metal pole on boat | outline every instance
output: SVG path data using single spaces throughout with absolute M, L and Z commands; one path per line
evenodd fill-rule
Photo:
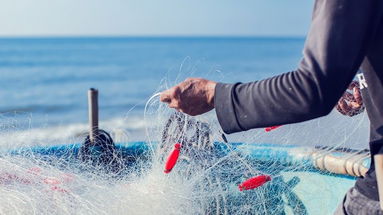
M 93 88 L 90 88 L 88 91 L 88 106 L 89 122 L 90 130 L 89 128 L 89 133 L 90 143 L 93 145 L 98 135 L 98 90 Z
M 374 162 L 376 174 L 378 188 L 378 192 L 379 196 L 380 206 L 381 210 L 383 210 L 383 154 L 377 154 L 375 155 L 374 156 Z

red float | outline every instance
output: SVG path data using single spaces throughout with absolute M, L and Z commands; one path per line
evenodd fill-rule
M 174 149 L 170 155 L 169 156 L 165 165 L 165 169 L 164 172 L 166 173 L 170 173 L 173 168 L 177 162 L 179 157 L 181 146 L 181 145 L 182 144 L 178 143 L 174 145 Z
M 283 125 L 279 125 L 277 126 L 273 126 L 265 128 L 265 131 L 268 132 L 269 132 L 278 128 L 282 126 Z
M 269 175 L 261 175 L 249 179 L 245 181 L 241 184 L 238 186 L 240 191 L 254 189 L 260 186 L 261 186 L 272 179 L 271 178 Z

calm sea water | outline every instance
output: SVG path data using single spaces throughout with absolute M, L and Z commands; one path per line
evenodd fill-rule
M 217 81 L 232 82 L 240 81 L 245 82 L 264 78 L 294 69 L 301 58 L 301 53 L 304 43 L 304 38 L 24 38 L 8 39 L 2 38 L 0 43 L 0 112 L 2 116 L 15 114 L 26 114 L 32 116 L 32 123 L 37 124 L 45 123 L 50 125 L 83 122 L 87 121 L 87 106 L 86 93 L 88 88 L 93 87 L 100 89 L 100 98 L 101 120 L 121 117 L 132 108 L 131 113 L 138 116 L 143 114 L 143 108 L 146 100 L 160 88 L 161 80 L 167 79 L 169 83 L 176 83 L 189 76 L 210 78 Z

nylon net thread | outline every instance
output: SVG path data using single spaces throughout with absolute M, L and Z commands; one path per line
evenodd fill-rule
M 138 143 L 132 148 L 124 143 L 116 143 L 116 149 L 107 149 L 108 159 L 85 160 L 81 158 L 81 145 L 86 136 L 82 131 L 75 136 L 69 136 L 63 140 L 50 140 L 46 143 L 39 142 L 40 139 L 32 137 L 34 129 L 30 126 L 30 118 L 19 121 L 12 117 L 3 116 L 1 123 L 1 154 L 0 161 L 2 168 L 0 172 L 0 214 L 173 214 L 315 214 L 332 213 L 334 206 L 343 194 L 339 194 L 339 190 L 346 191 L 332 187 L 332 179 L 339 176 L 317 170 L 310 159 L 313 151 L 322 155 L 327 155 L 335 152 L 346 153 L 350 158 L 356 155 L 365 155 L 364 149 L 349 150 L 349 143 L 354 136 L 358 136 L 359 130 L 366 119 L 364 114 L 355 119 L 335 120 L 340 116 L 332 114 L 333 118 L 316 121 L 301 125 L 285 126 L 269 133 L 260 129 L 247 133 L 227 136 L 227 144 L 213 113 L 198 117 L 189 117 L 182 114 L 175 114 L 154 97 L 148 102 L 145 112 L 145 144 Z M 238 191 L 238 184 L 247 179 L 262 174 L 271 175 L 272 180 L 259 188 L 242 192 Z M 163 174 L 165 159 L 176 142 L 181 142 L 183 146 L 180 159 L 170 174 Z M 352 125 L 338 131 L 336 136 L 332 132 L 342 126 L 342 122 Z M 326 141 L 336 143 L 326 147 L 316 148 Z M 326 206 L 317 211 L 311 208 L 310 204 Z M 113 139 L 130 140 L 117 137 L 118 132 L 111 132 Z M 302 184 L 312 184 L 309 189 L 298 188 Z M 58 145 L 53 152 L 48 150 L 53 145 Z M 322 135 L 316 134 L 316 130 L 325 130 Z M 12 140 L 19 140 L 18 144 L 12 146 Z M 114 130 L 112 125 L 104 130 Z M 135 149 L 131 151 L 123 151 L 129 148 Z M 328 124 L 326 120 L 332 125 L 325 129 Z M 290 150 L 285 149 L 295 144 Z

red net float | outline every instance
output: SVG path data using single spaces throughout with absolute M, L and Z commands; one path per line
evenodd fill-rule
M 169 156 L 165 165 L 165 168 L 164 173 L 170 173 L 173 168 L 176 164 L 178 160 L 180 152 L 181 146 L 181 145 L 182 144 L 178 143 L 174 145 L 174 149 L 173 150 Z
M 256 188 L 260 186 L 261 186 L 272 179 L 271 178 L 269 175 L 261 175 L 249 179 L 245 181 L 238 186 L 240 191 L 247 190 L 255 189 Z
M 278 128 L 282 126 L 283 125 L 279 125 L 277 126 L 273 126 L 265 128 L 265 131 L 268 132 L 269 132 Z

